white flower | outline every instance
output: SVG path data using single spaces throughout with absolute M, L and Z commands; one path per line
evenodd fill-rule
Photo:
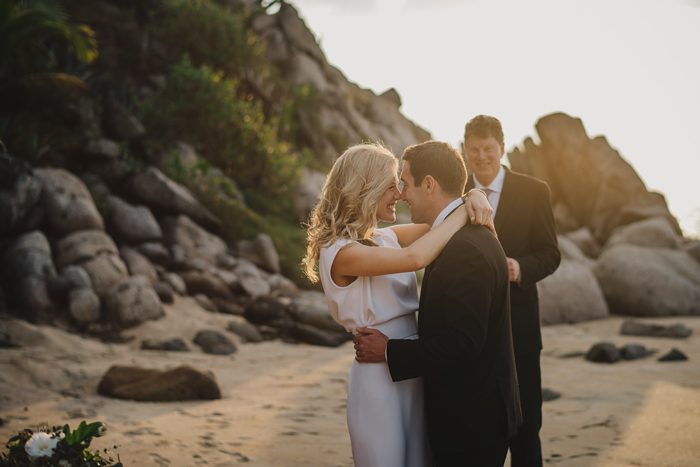
M 71 465 L 68 461 L 64 459 L 64 460 L 59 461 L 59 467 L 71 467 Z
M 31 438 L 26 442 L 25 449 L 28 455 L 33 458 L 45 456 L 51 456 L 59 441 L 57 438 L 50 436 L 46 433 L 42 432 L 38 432 L 33 434 Z

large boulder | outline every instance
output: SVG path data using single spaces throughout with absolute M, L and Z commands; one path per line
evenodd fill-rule
M 42 182 L 33 176 L 30 166 L 24 160 L 0 152 L 0 220 L 0 237 L 8 234 L 20 223 L 40 199 L 42 188 Z
M 34 322 L 42 321 L 53 308 L 53 304 L 49 297 L 47 284 L 56 274 L 49 243 L 44 234 L 39 231 L 34 231 L 21 236 L 9 245 L 4 254 L 0 265 L 3 282 L 10 301 L 23 317 Z
M 607 317 L 609 313 L 603 292 L 590 267 L 577 261 L 563 258 L 560 265 L 554 273 L 537 283 L 540 313 L 540 320 L 543 325 L 566 323 L 574 323 Z
M 59 241 L 57 247 L 56 264 L 60 268 L 70 265 L 80 265 L 89 275 L 94 291 L 99 297 L 103 297 L 115 284 L 129 277 L 128 269 L 120 257 L 118 250 L 112 239 L 104 232 L 96 230 L 89 230 L 75 232 L 65 237 Z
M 155 320 L 165 315 L 159 296 L 145 277 L 141 276 L 136 276 L 119 282 L 111 288 L 104 299 L 104 309 L 106 317 L 112 324 L 122 328 L 132 327 L 148 320 Z
M 198 225 L 185 215 L 176 216 L 163 219 L 162 226 L 166 242 L 172 249 L 175 246 L 179 247 L 187 258 L 195 258 L 202 259 L 212 264 L 216 264 L 218 255 L 226 254 L 227 250 L 227 244 L 219 237 L 210 233 Z
M 252 241 L 240 241 L 238 245 L 238 252 L 240 257 L 248 260 L 260 267 L 272 273 L 280 273 L 280 266 L 279 257 L 272 240 L 267 234 L 260 234 Z
M 200 203 L 188 189 L 170 179 L 155 167 L 149 166 L 145 170 L 134 175 L 130 181 L 131 192 L 149 206 L 159 208 L 171 212 L 185 214 L 199 223 L 209 226 L 220 226 L 220 221 Z
M 64 169 L 50 168 L 43 168 L 34 170 L 34 176 L 41 180 L 43 187 L 41 202 L 46 214 L 46 220 L 49 228 L 57 235 L 62 236 L 75 231 L 91 229 L 104 230 L 104 223 L 85 184 L 77 177 Z
M 615 231 L 606 243 L 605 249 L 620 243 L 649 247 L 667 248 L 676 249 L 681 247 L 682 238 L 665 217 L 655 217 L 632 223 Z
M 508 154 L 512 170 L 533 176 L 547 182 L 551 189 L 553 206 L 563 202 L 576 221 L 578 227 L 588 227 L 598 243 L 605 244 L 614 228 L 652 217 L 665 217 L 677 233 L 682 233 L 676 220 L 670 213 L 662 195 L 648 191 L 644 183 L 634 170 L 607 141 L 603 136 L 589 138 L 580 119 L 574 118 L 562 113 L 555 113 L 541 118 L 535 125 L 541 142 L 538 146 L 530 137 L 523 142 L 524 152 L 517 148 Z
M 187 365 L 168 370 L 149 369 L 140 367 L 114 365 L 104 374 L 99 383 L 97 391 L 102 395 L 119 399 L 160 402 L 171 401 L 204 400 L 221 399 L 221 390 L 213 373 Z
M 107 199 L 109 216 L 107 218 L 107 224 L 110 231 L 115 237 L 129 244 L 135 244 L 156 241 L 160 241 L 163 236 L 160 226 L 148 207 L 144 206 L 134 206 L 115 196 L 109 196 Z
M 700 265 L 683 251 L 659 248 L 648 248 L 625 244 L 618 244 L 604 251 L 597 261 L 593 270 L 600 284 L 612 312 L 635 316 L 655 316 L 700 315 Z

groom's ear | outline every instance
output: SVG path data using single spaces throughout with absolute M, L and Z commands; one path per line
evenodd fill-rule
M 433 193 L 436 187 L 436 181 L 431 175 L 427 175 L 424 179 L 426 193 L 431 194 Z

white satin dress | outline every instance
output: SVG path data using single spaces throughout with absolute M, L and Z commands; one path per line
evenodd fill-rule
M 424 418 L 422 377 L 399 382 L 392 382 L 386 362 L 372 364 L 360 363 L 355 360 L 351 369 L 348 386 L 347 409 L 347 420 L 351 441 L 353 458 L 356 467 L 426 467 L 432 464 L 432 457 L 428 446 Z M 330 273 L 331 267 L 340 248 L 349 243 L 350 239 L 338 239 L 334 244 L 321 250 L 319 264 L 320 275 L 328 305 L 333 318 L 355 335 L 357 327 L 367 327 L 379 330 L 390 338 L 403 339 L 417 339 L 416 311 L 418 307 L 418 296 L 416 278 L 413 272 L 371 277 L 359 277 L 350 285 L 341 287 L 334 283 Z M 375 241 L 380 246 L 400 248 L 396 235 L 391 229 L 376 229 Z

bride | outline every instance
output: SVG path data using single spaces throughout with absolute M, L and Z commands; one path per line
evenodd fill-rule
M 418 292 L 414 271 L 423 268 L 436 258 L 453 234 L 465 224 L 469 215 L 474 223 L 491 224 L 491 207 L 482 192 L 466 198 L 465 209 L 458 209 L 433 231 L 427 224 L 407 224 L 378 229 L 377 221 L 394 222 L 396 202 L 400 199 L 402 185 L 397 178 L 399 162 L 391 151 L 380 145 L 365 144 L 350 147 L 336 161 L 328 176 L 320 196 L 320 201 L 311 214 L 307 237 L 307 254 L 303 261 L 306 274 L 314 284 L 320 278 L 315 269 L 317 265 L 329 308 L 334 319 L 355 335 L 357 327 L 370 327 L 379 330 L 392 339 L 417 338 L 416 313 L 418 306 Z M 348 383 L 347 420 L 355 466 L 364 467 L 426 467 L 432 463 L 424 427 L 422 379 L 412 379 L 396 383 L 392 382 L 386 363 L 360 363 L 354 360 Z

